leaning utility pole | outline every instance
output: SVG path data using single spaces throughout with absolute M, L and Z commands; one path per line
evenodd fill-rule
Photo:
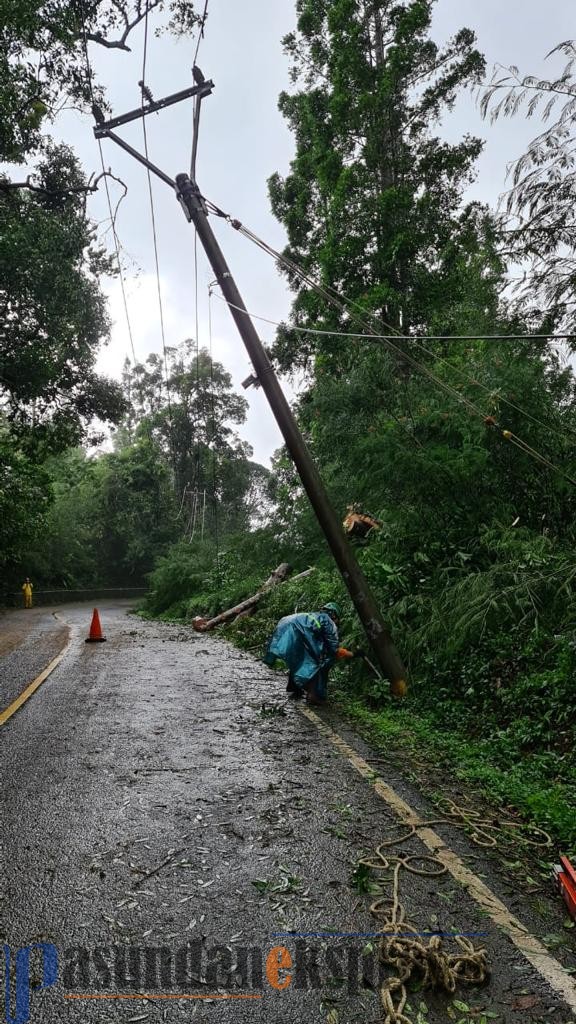
M 406 693 L 406 673 L 367 581 L 346 538 L 270 361 L 256 331 L 209 222 L 206 204 L 196 183 L 186 174 L 179 174 L 174 182 L 109 129 L 137 116 L 134 110 L 127 115 L 97 124 L 94 130 L 97 138 L 109 137 L 174 188 L 187 217 L 194 225 L 255 370 L 256 380 L 265 393 L 301 480 L 381 668 L 390 681 L 393 695 L 400 697 Z M 199 86 L 140 109 L 141 116 L 190 95 L 198 95 L 198 102 L 211 91 L 213 83 L 203 81 Z
M 264 391 L 304 487 L 371 644 L 385 673 L 397 692 L 405 688 L 405 672 L 364 575 L 344 534 L 275 372 L 251 320 L 216 238 L 209 223 L 205 204 L 197 184 L 191 181 L 186 173 L 175 177 L 179 198 L 194 225 L 253 365 L 258 383 Z

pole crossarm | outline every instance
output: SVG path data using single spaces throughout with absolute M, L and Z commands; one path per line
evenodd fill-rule
M 96 138 L 106 136 L 111 129 L 158 111 L 189 98 L 196 96 L 203 98 L 211 94 L 215 84 L 210 80 L 170 95 L 162 99 L 143 105 L 124 114 L 106 121 L 99 121 L 93 130 Z
M 110 139 L 127 152 L 173 189 L 175 190 L 177 186 L 175 181 L 138 151 L 123 139 L 112 131 L 108 130 L 97 135 L 97 129 L 94 128 L 95 137 L 105 137 Z

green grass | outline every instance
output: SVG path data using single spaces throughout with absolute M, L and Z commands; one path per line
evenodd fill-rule
M 371 710 L 361 698 L 347 695 L 339 689 L 334 692 L 333 702 L 358 729 L 379 751 L 386 752 L 392 749 L 406 754 L 406 767 L 410 769 L 410 759 L 426 761 L 474 788 L 485 800 L 498 807 L 505 805 L 515 808 L 531 823 L 549 832 L 555 844 L 559 844 L 565 853 L 576 852 L 576 785 L 570 781 L 560 781 L 557 776 L 557 760 L 545 754 L 524 755 L 510 748 L 505 736 L 495 739 L 472 740 L 455 729 L 440 728 L 433 713 L 418 710 L 415 697 L 402 705 L 389 704 L 377 710 Z

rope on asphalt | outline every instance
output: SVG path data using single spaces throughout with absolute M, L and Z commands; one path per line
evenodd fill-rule
M 379 923 L 382 931 L 378 952 L 379 960 L 396 972 L 380 987 L 380 997 L 384 1013 L 382 1024 L 415 1024 L 404 1012 L 407 1000 L 407 983 L 413 978 L 419 981 L 422 987 L 453 993 L 458 983 L 481 984 L 486 981 L 490 974 L 485 947 L 475 947 L 468 937 L 455 935 L 453 939 L 458 948 L 456 952 L 447 952 L 443 947 L 443 936 L 439 934 L 426 939 L 406 918 L 406 911 L 400 901 L 400 873 L 402 869 L 425 878 L 438 878 L 447 872 L 447 867 L 432 855 L 392 856 L 383 852 L 391 846 L 404 841 L 408 836 L 385 841 L 377 847 L 373 856 L 362 858 L 358 863 L 373 871 L 386 872 L 393 866 L 392 895 L 381 894 L 371 903 L 370 912 Z
M 480 812 L 468 807 L 463 808 L 450 798 L 444 796 L 438 804 L 446 808 L 444 817 L 415 822 L 406 826 L 407 830 L 401 837 L 384 842 L 380 846 L 390 846 L 406 841 L 417 833 L 418 828 L 441 824 L 447 824 L 468 830 L 468 836 L 475 845 L 485 848 L 497 848 L 501 839 L 509 838 L 538 849 L 550 848 L 553 844 L 550 835 L 543 829 L 517 821 L 486 819 Z
M 475 947 L 468 937 L 458 935 L 450 936 L 458 947 L 454 953 L 443 949 L 443 934 L 433 934 L 427 939 L 406 918 L 406 911 L 400 901 L 400 874 L 402 870 L 427 878 L 444 876 L 448 869 L 437 857 L 428 855 L 391 855 L 388 851 L 416 835 L 419 828 L 440 824 L 447 824 L 466 829 L 473 844 L 485 848 L 496 848 L 501 840 L 512 835 L 532 847 L 545 848 L 553 845 L 550 836 L 543 830 L 514 821 L 485 819 L 480 812 L 468 807 L 463 808 L 450 798 L 443 798 L 444 817 L 408 824 L 402 834 L 387 839 L 380 843 L 372 856 L 361 858 L 359 864 L 373 872 L 382 873 L 392 869 L 392 894 L 386 894 L 378 882 L 379 896 L 371 903 L 370 912 L 380 925 L 381 933 L 378 951 L 379 961 L 395 971 L 379 989 L 384 1015 L 382 1024 L 414 1024 L 405 1012 L 407 997 L 406 985 L 413 977 L 422 987 L 453 994 L 459 982 L 478 985 L 486 981 L 490 974 L 485 947 Z M 530 831 L 528 835 L 522 834 L 521 829 Z

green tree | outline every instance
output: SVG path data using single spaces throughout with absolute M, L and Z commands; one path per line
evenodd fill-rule
M 48 492 L 48 478 L 46 472 L 40 467 L 17 445 L 6 422 L 0 416 L 0 570 L 2 578 L 2 589 L 7 588 L 17 582 L 17 571 L 23 552 L 28 552 L 44 523 L 49 503 Z M 31 574 L 32 569 L 28 568 L 25 574 Z
M 181 522 L 185 533 L 238 529 L 249 524 L 255 503 L 263 504 L 259 486 L 267 471 L 250 461 L 252 450 L 238 435 L 234 428 L 245 421 L 247 401 L 234 392 L 230 375 L 221 364 L 213 360 L 206 349 L 196 350 L 194 343 L 188 339 L 180 346 L 167 352 L 168 377 L 166 381 L 162 359 L 156 355 L 149 356 L 145 364 L 125 368 L 123 381 L 125 397 L 131 401 L 131 410 L 120 432 L 119 444 L 124 444 L 131 438 L 150 437 L 158 447 L 173 476 L 175 492 L 181 509 Z
M 406 332 L 426 326 L 442 305 L 448 322 L 452 288 L 460 279 L 459 264 L 475 230 L 474 216 L 460 213 L 462 192 L 471 178 L 481 142 L 470 137 L 450 146 L 431 132 L 443 110 L 450 108 L 459 89 L 481 79 L 485 61 L 474 47 L 474 34 L 465 28 L 441 51 L 429 37 L 433 0 L 415 0 L 391 5 L 387 0 L 297 0 L 298 29 L 284 40 L 299 91 L 280 96 L 280 108 L 296 138 L 296 153 L 288 177 L 272 176 L 270 190 L 273 211 L 288 230 L 287 254 L 317 280 L 380 315 L 385 323 Z M 348 319 L 327 305 L 324 298 L 288 274 L 297 295 L 293 308 L 293 325 L 340 328 Z M 337 349 L 334 338 L 321 342 L 288 330 L 280 334 L 274 351 L 283 368 L 305 364 L 313 352 Z
M 576 198 L 576 43 L 570 40 L 558 45 L 547 55 L 549 59 L 562 53 L 567 62 L 556 79 L 540 79 L 533 75 L 521 77 L 518 68 L 497 69 L 482 97 L 481 110 L 492 122 L 502 117 L 540 118 L 542 130 L 531 142 L 526 152 L 516 160 L 509 175 L 510 187 L 503 197 L 506 220 L 501 245 L 509 258 L 525 270 L 515 285 L 519 305 L 532 307 L 537 317 L 545 313 L 550 323 L 573 330 L 576 302 L 575 295 L 576 275 L 575 216 Z
M 125 585 L 144 585 L 146 575 L 179 535 L 178 511 L 172 490 L 169 471 L 159 450 L 150 438 L 144 437 L 114 453 L 104 453 L 90 459 L 82 448 L 72 449 L 46 460 L 43 475 L 49 479 L 48 497 L 43 496 L 47 506 L 35 543 L 29 543 L 27 563 L 37 582 L 52 586 L 73 588 L 80 587 Z
M 60 588 L 89 587 L 106 580 L 106 575 L 99 570 L 99 538 L 95 529 L 95 509 L 97 505 L 97 480 L 96 469 L 97 459 L 89 458 L 81 447 L 51 457 L 44 463 L 44 473 L 50 482 L 45 501 L 47 505 L 45 520 L 36 538 L 29 538 L 29 571 L 37 584 Z
M 96 374 L 93 367 L 99 347 L 109 334 L 109 321 L 99 279 L 114 272 L 114 264 L 97 243 L 95 230 L 86 217 L 86 195 L 101 184 L 93 176 L 87 181 L 70 149 L 52 144 L 44 131 L 63 105 L 72 105 L 86 113 L 94 101 L 106 110 L 105 92 L 91 74 L 87 52 L 94 46 L 121 51 L 130 49 L 131 34 L 149 13 L 165 11 L 164 26 L 177 34 L 190 32 L 199 20 L 191 0 L 72 0 L 0 0 L 0 160 L 15 163 L 37 162 L 36 169 L 14 181 L 6 174 L 0 175 L 0 415 L 2 435 L 0 471 L 3 487 L 0 563 L 16 566 L 40 536 L 52 538 L 39 553 L 39 571 L 63 581 L 90 576 L 89 560 L 80 555 L 69 509 L 91 477 L 89 469 L 72 490 L 60 481 L 52 457 L 68 447 L 102 440 L 97 421 L 118 422 L 126 409 L 120 386 Z M 68 539 L 74 549 L 67 554 L 63 547 Z M 42 469 L 45 459 L 52 459 L 49 469 Z M 135 568 L 142 572 L 143 556 Z
M 290 325 L 279 332 L 274 353 L 284 368 L 306 366 L 309 374 L 298 404 L 299 419 L 337 509 L 358 501 L 381 518 L 384 526 L 362 557 L 386 607 L 397 607 L 412 623 L 424 606 L 419 597 L 449 580 L 487 572 L 496 559 L 494 536 L 508 524 L 521 523 L 531 537 L 572 538 L 576 491 L 566 477 L 576 478 L 571 438 L 576 426 L 574 375 L 557 352 L 540 341 L 483 342 L 482 334 L 522 332 L 530 322 L 502 302 L 507 269 L 501 254 L 500 222 L 487 209 L 463 204 L 463 193 L 481 145 L 476 139 L 449 146 L 433 135 L 434 127 L 461 87 L 478 79 L 485 66 L 465 29 L 441 52 L 428 36 L 433 2 L 370 3 L 359 0 L 299 1 L 297 32 L 285 39 L 298 91 L 279 100 L 296 138 L 296 155 L 286 180 L 274 175 L 270 184 L 273 209 L 288 231 L 288 254 L 320 287 L 288 267 L 287 274 L 296 294 Z M 281 455 L 275 467 L 278 531 L 309 559 L 322 550 L 318 531 L 290 464 Z M 395 329 L 404 334 L 471 334 L 470 342 L 395 341 Z M 347 339 L 334 332 L 359 329 L 365 333 L 390 334 L 390 338 Z M 322 328 L 324 335 L 305 335 L 298 327 Z
M 93 227 L 86 219 L 82 194 L 66 190 L 83 186 L 84 180 L 72 151 L 63 146 L 49 149 L 34 178 L 39 190 L 0 191 L 0 315 L 4 326 L 0 338 L 0 404 L 5 417 L 24 445 L 42 455 L 80 442 L 88 433 L 93 419 L 119 420 L 125 406 L 119 385 L 96 375 L 93 368 L 98 349 L 109 333 L 109 322 L 104 299 L 98 283 L 99 275 L 110 272 L 110 262 L 95 241 Z
M 90 526 L 98 578 L 103 582 L 119 585 L 142 585 L 158 558 L 178 536 L 177 509 L 171 485 L 169 471 L 153 439 L 143 437 L 133 445 L 118 452 L 101 456 L 94 465 L 94 499 L 90 519 Z

